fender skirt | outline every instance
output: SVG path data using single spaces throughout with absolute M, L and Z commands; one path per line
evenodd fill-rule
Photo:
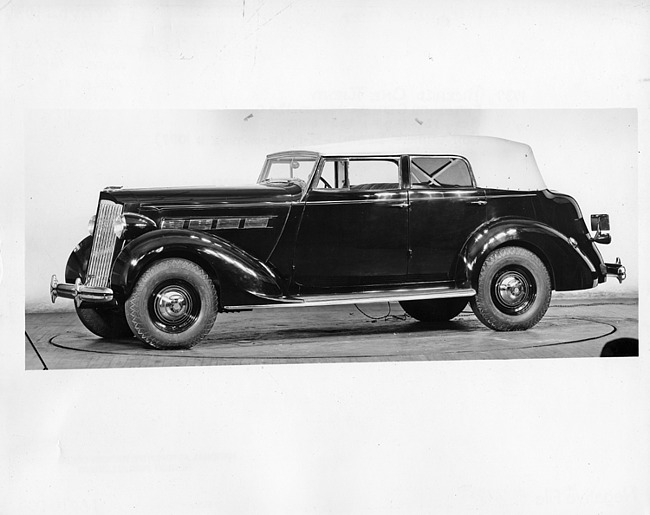
M 281 281 L 269 267 L 233 244 L 215 236 L 194 231 L 165 229 L 148 232 L 128 243 L 118 256 L 114 264 L 111 280 L 111 286 L 117 295 L 126 298 L 130 293 L 137 279 L 152 262 L 165 258 L 184 258 L 195 262 L 206 269 L 207 273 L 216 281 L 220 292 L 220 304 L 228 305 L 246 298 L 248 304 L 264 304 L 283 297 L 283 292 L 279 285 Z M 257 299 L 250 299 L 251 295 Z
M 532 251 L 544 262 L 548 269 L 554 289 L 560 291 L 586 289 L 594 287 L 597 274 L 593 264 L 579 248 L 573 246 L 567 236 L 544 224 L 528 219 L 502 219 L 489 222 L 476 231 L 467 241 L 457 265 L 456 276 L 461 284 L 476 285 L 480 268 L 489 253 L 502 246 L 519 246 Z

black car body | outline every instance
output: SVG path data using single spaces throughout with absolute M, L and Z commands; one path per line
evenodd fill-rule
M 425 140 L 377 141 L 268 155 L 257 185 L 240 188 L 105 189 L 100 195 L 92 233 L 77 246 L 67 262 L 64 285 L 52 277 L 51 295 L 75 299 L 79 317 L 90 330 L 102 337 L 136 336 L 155 347 L 190 347 L 211 330 L 217 313 L 268 307 L 311 306 L 398 300 L 408 314 L 420 320 L 433 322 L 454 318 L 470 301 L 478 319 L 495 330 L 524 330 L 536 324 L 546 312 L 552 291 L 591 289 L 613 274 L 623 281 L 626 269 L 619 263 L 605 263 L 595 243 L 610 242 L 608 215 L 592 215 L 592 236 L 573 197 L 547 189 L 528 145 L 488 137 L 451 137 Z

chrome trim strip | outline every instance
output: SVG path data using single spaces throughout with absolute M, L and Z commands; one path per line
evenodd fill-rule
M 165 204 L 165 209 L 201 210 L 207 209 L 224 208 L 267 208 L 275 206 L 282 207 L 294 203 L 289 200 L 284 201 L 263 202 L 249 203 L 231 203 L 227 201 L 199 204 L 194 204 L 190 205 L 186 204 Z
M 596 273 L 596 269 L 594 265 L 579 247 L 576 247 L 578 248 L 572 246 L 570 241 L 565 237 L 568 245 L 571 245 L 571 248 L 577 253 L 578 253 L 589 269 L 591 273 Z
M 293 157 L 297 157 L 318 159 L 321 155 L 320 153 L 312 151 L 291 150 L 289 151 L 285 151 L 269 154 L 265 157 L 268 159 L 289 158 Z
M 403 203 L 405 198 L 394 198 L 392 199 L 356 199 L 344 200 L 314 201 L 306 200 L 307 204 L 312 205 L 324 205 L 347 204 L 380 203 Z
M 591 273 L 596 273 L 596 269 L 594 265 L 580 248 L 581 247 L 573 245 L 571 240 L 572 238 L 549 226 L 545 225 L 546 229 L 550 231 L 551 233 L 565 241 L 567 245 L 569 245 L 572 250 L 578 254 L 583 261 L 587 266 Z
M 502 198 L 523 197 L 534 197 L 538 195 L 535 193 L 514 193 L 512 194 L 500 194 L 486 195 L 486 198 L 491 199 Z
M 475 200 L 484 201 L 485 196 L 478 194 L 466 195 L 450 195 L 448 190 L 441 190 L 435 191 L 427 189 L 421 189 L 418 188 L 409 190 L 409 199 L 413 202 L 444 200 L 451 201 L 449 200 L 468 201 Z M 419 194 L 423 193 L 427 196 L 421 195 Z
M 353 304 L 360 304 L 382 302 L 396 302 L 400 301 L 466 297 L 476 296 L 476 291 L 470 288 L 466 289 L 460 289 L 444 287 L 412 290 L 405 289 L 386 291 L 374 291 L 350 294 L 328 295 L 317 295 L 298 298 L 272 299 L 276 303 L 259 305 L 233 306 L 223 306 L 227 310 L 260 309 L 290 307 L 310 307 Z

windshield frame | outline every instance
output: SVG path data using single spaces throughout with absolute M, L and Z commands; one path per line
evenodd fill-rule
M 317 152 L 303 151 L 290 151 L 271 154 L 267 156 L 256 184 L 265 184 L 273 182 L 304 182 L 307 189 L 311 183 L 320 162 L 321 155 Z M 304 181 L 299 178 L 290 178 L 274 179 L 268 177 L 270 169 L 273 163 L 280 161 L 285 161 L 290 159 L 294 159 L 303 161 L 308 160 L 314 161 L 312 167 L 307 177 Z

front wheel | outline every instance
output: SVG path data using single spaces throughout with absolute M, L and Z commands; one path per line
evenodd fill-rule
M 170 258 L 156 262 L 142 274 L 126 304 L 126 315 L 129 326 L 138 338 L 151 346 L 164 349 L 192 347 L 208 334 L 216 320 L 218 305 L 217 291 L 215 285 L 202 268 L 193 262 L 184 259 Z
M 548 271 L 543 263 L 534 253 L 519 247 L 505 247 L 496 250 L 488 255 L 479 272 L 476 296 L 471 300 L 472 309 L 479 320 L 488 327 L 498 331 L 508 331 L 525 330 L 537 324 L 547 311 L 551 297 L 551 281 Z

